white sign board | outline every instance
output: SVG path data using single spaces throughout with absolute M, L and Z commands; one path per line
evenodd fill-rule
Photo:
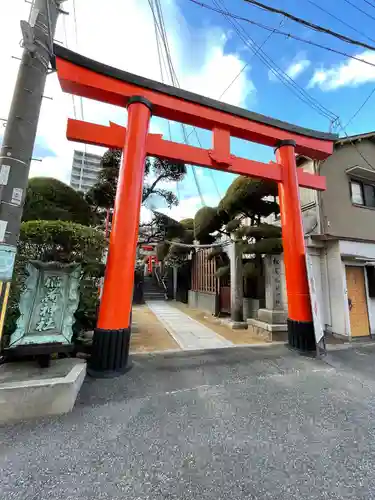
M 23 193 L 23 189 L 21 188 L 14 188 L 12 192 L 12 194 L 11 203 L 15 205 L 20 206 L 22 202 Z
M 0 242 L 3 242 L 5 238 L 5 236 L 7 225 L 7 221 L 1 220 L 0 220 Z
M 3 164 L 0 169 L 0 185 L 7 185 L 10 171 L 10 165 L 4 164 Z
M 316 344 L 317 342 L 317 345 L 324 336 L 318 300 L 314 275 L 312 259 L 308 252 L 306 248 L 306 264 L 310 295 L 314 328 Z

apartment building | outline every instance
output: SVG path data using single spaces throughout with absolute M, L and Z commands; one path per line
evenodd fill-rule
M 70 185 L 77 191 L 86 193 L 97 181 L 101 166 L 101 160 L 103 156 L 76 150 L 74 152 L 71 172 Z

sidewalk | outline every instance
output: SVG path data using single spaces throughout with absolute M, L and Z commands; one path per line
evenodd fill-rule
M 204 325 L 234 345 L 243 345 L 247 344 L 252 345 L 258 344 L 262 345 L 266 343 L 269 344 L 276 342 L 266 341 L 254 332 L 251 328 L 245 329 L 233 330 L 228 324 L 222 323 L 215 317 L 204 311 L 191 308 L 184 304 L 177 301 L 174 306 L 194 320 Z
M 130 353 L 136 353 L 151 352 L 158 351 L 179 350 L 180 348 L 178 344 L 165 328 L 158 320 L 150 309 L 146 305 L 134 306 L 133 309 L 132 316 L 133 326 L 131 338 Z
M 167 302 L 159 301 L 151 301 L 146 303 L 150 309 L 173 337 L 182 350 L 207 349 L 213 349 L 233 346 L 232 342 L 219 335 L 214 331 L 201 323 L 192 318 L 177 308 L 168 304 Z

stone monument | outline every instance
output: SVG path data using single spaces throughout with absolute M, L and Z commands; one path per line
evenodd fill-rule
M 258 310 L 257 318 L 248 320 L 249 324 L 265 330 L 269 332 L 287 332 L 287 314 L 286 305 L 284 302 L 283 288 L 282 255 L 269 255 L 264 257 L 265 279 L 265 308 Z
M 16 329 L 11 337 L 10 346 L 5 351 L 7 357 L 22 358 L 19 362 L 5 363 L 0 366 L 0 423 L 65 413 L 71 411 L 86 374 L 86 362 L 78 358 L 52 359 L 50 354 L 72 349 L 72 342 L 74 314 L 78 306 L 81 269 L 78 264 L 64 264 L 53 262 L 30 261 L 27 265 L 27 276 L 21 294 L 19 307 L 20 313 Z M 31 361 L 25 359 L 26 355 L 34 356 L 39 362 L 39 367 Z
M 58 346 L 71 344 L 73 333 L 72 326 L 74 322 L 74 315 L 79 303 L 79 286 L 81 271 L 79 264 L 65 264 L 53 262 L 30 261 L 26 269 L 28 275 L 21 293 L 19 308 L 20 312 L 15 332 L 11 336 L 9 349 L 21 346 L 38 346 L 49 344 L 57 348 L 52 352 L 58 352 Z

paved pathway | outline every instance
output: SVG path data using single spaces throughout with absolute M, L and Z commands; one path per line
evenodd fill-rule
M 221 348 L 233 345 L 233 343 L 223 338 L 207 327 L 196 321 L 181 311 L 165 302 L 161 301 L 151 301 L 146 303 L 148 306 L 173 337 L 182 349 L 186 350 L 199 349 L 204 349 Z

